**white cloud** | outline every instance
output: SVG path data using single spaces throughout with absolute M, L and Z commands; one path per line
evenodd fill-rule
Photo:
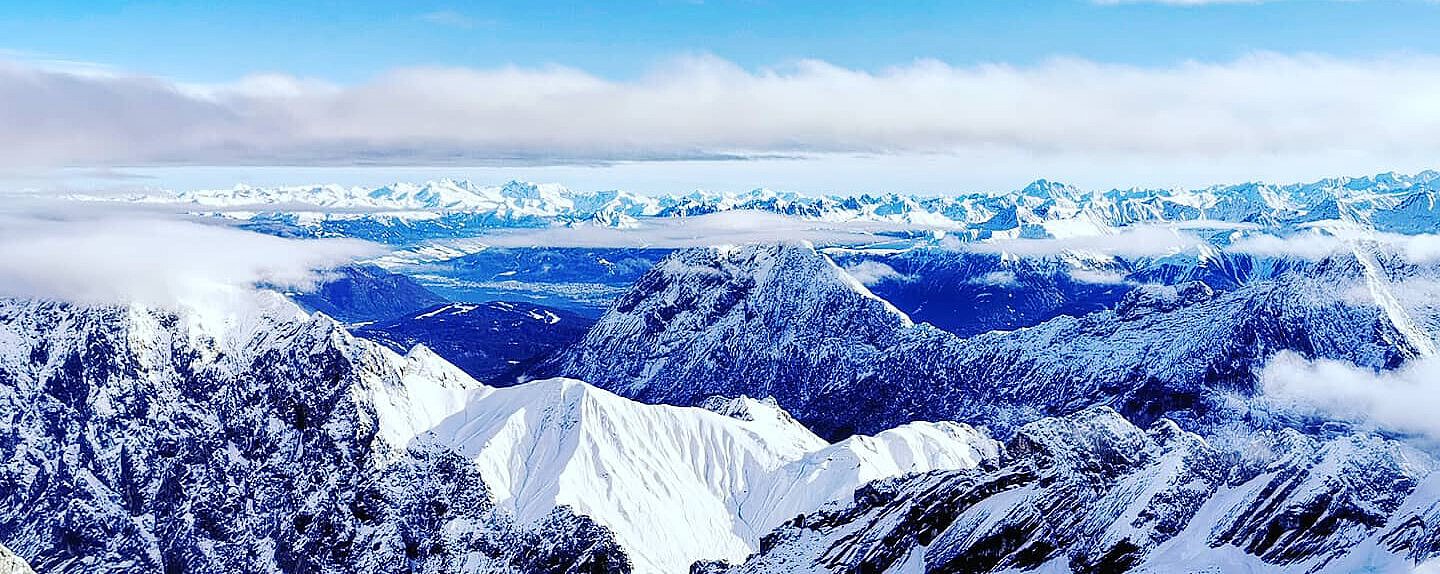
M 800 154 L 944 154 L 951 157 L 992 157 L 1002 149 L 1057 165 L 1145 165 L 1161 160 L 1212 165 L 1290 164 L 1308 158 L 1363 157 L 1381 163 L 1440 153 L 1440 58 L 1417 56 L 1354 60 L 1312 56 L 1259 55 L 1221 63 L 1189 62 L 1166 67 L 1140 67 L 1062 58 L 1026 67 L 997 64 L 955 67 L 931 59 L 869 73 L 809 60 L 778 69 L 747 70 L 715 58 L 684 58 L 636 80 L 613 81 L 571 68 L 411 68 L 395 70 L 356 86 L 271 75 L 224 86 L 195 87 L 142 76 L 76 74 L 12 64 L 0 66 L 0 121 L 8 134 L 0 144 L 0 167 L 127 165 L 253 165 L 458 164 L 484 162 L 571 162 Z
M 1268 234 L 1257 234 L 1244 237 L 1232 243 L 1226 250 L 1264 257 L 1294 257 L 1318 261 L 1327 257 L 1352 253 L 1355 246 L 1371 246 L 1386 252 L 1397 254 L 1414 263 L 1440 262 L 1440 235 L 1426 234 L 1406 235 L 1374 232 L 1361 229 L 1337 228 L 1324 231 L 1312 230 L 1281 237 Z
M 1024 257 L 1045 257 L 1074 251 L 1122 257 L 1162 256 L 1190 250 L 1204 244 L 1202 240 L 1174 227 L 1142 225 L 1125 228 L 1116 233 L 1041 239 L 1001 239 L 970 243 L 956 242 L 946 243 L 951 248 L 975 252 L 1008 254 Z
M 1261 373 L 1261 380 L 1266 397 L 1281 403 L 1327 417 L 1367 424 L 1396 431 L 1425 435 L 1433 440 L 1440 440 L 1440 418 L 1434 414 L 1440 411 L 1440 359 L 1432 358 L 1417 359 L 1398 370 L 1377 372 L 1337 361 L 1323 360 L 1310 361 L 1291 352 L 1284 352 L 1272 358 Z
M 872 286 L 885 281 L 908 281 L 910 277 L 900 273 L 890 266 L 884 263 L 873 261 L 863 261 L 845 268 L 846 272 L 866 286 Z
M 1102 285 L 1121 284 L 1126 283 L 1125 275 L 1120 273 L 1089 269 L 1079 268 L 1069 269 L 1069 276 L 1077 282 Z
M 972 281 L 974 283 L 993 286 L 1004 287 L 1011 287 L 1018 286 L 1017 276 L 1011 271 L 991 271 Z
M 305 288 L 320 277 L 319 272 L 377 252 L 373 245 L 353 240 L 299 240 L 274 237 L 223 226 L 175 220 L 131 213 L 131 217 L 87 217 L 57 220 L 21 215 L 0 218 L 0 296 L 59 300 L 87 304 L 130 304 L 215 311 L 214 306 L 233 303 L 237 295 L 252 292 L 258 283 L 285 288 Z
M 852 245 L 878 241 L 877 232 L 913 230 L 905 226 L 870 222 L 835 222 L 815 221 L 758 211 L 731 211 L 692 217 L 644 219 L 634 228 L 616 228 L 586 225 L 532 229 L 500 230 L 466 242 L 499 247 L 640 247 L 673 248 L 804 240 L 821 245 Z

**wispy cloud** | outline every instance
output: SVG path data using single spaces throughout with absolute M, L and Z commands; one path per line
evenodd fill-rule
M 970 243 L 950 242 L 946 244 L 949 248 L 974 252 L 1006 254 L 1024 257 L 1045 257 L 1071 252 L 1082 252 L 1108 256 L 1131 257 L 1163 256 L 1194 249 L 1206 243 L 1201 239 L 1174 227 L 1145 225 L 1126 228 L 1114 233 L 1043 239 L 1002 239 Z
M 887 264 L 875 261 L 862 261 L 844 268 L 846 272 L 866 286 L 872 286 L 887 281 L 909 281 L 911 277 L 898 272 L 894 268 Z
M 635 247 L 676 248 L 805 240 L 820 245 L 852 245 L 873 242 L 880 239 L 876 234 L 888 231 L 908 231 L 913 229 L 904 226 L 869 222 L 825 222 L 755 211 L 731 211 L 692 217 L 644 219 L 632 228 L 616 228 L 586 225 L 564 226 L 533 229 L 500 230 L 465 242 L 500 247 Z M 884 270 L 871 267 L 868 271 L 879 272 Z
M 1434 415 L 1440 407 L 1440 359 L 1419 359 L 1396 371 L 1374 371 L 1338 361 L 1324 360 L 1309 361 L 1289 351 L 1273 357 L 1261 373 L 1261 380 L 1265 394 L 1271 400 L 1330 418 L 1336 418 L 1401 432 L 1421 434 L 1440 442 L 1440 419 Z
M 748 70 L 711 56 L 677 60 L 635 80 L 614 81 L 572 68 L 411 68 L 396 70 L 354 86 L 277 75 L 257 77 L 222 86 L 186 86 L 146 76 L 78 74 L 18 64 L 0 65 L 0 122 L 8 132 L 0 146 L 0 167 L 135 165 L 438 165 L 487 161 L 580 162 L 846 153 L 963 155 L 988 150 L 1014 150 L 1052 160 L 1102 158 L 1129 165 L 1175 158 L 1277 163 L 1329 156 L 1388 158 L 1440 152 L 1440 58 L 1419 56 L 1354 60 L 1310 56 L 1259 55 L 1221 63 L 1187 63 L 1166 67 L 1140 67 L 1062 58 L 1028 66 L 992 64 L 958 67 L 931 60 L 871 72 L 810 60 L 775 69 Z
M 14 211 L 0 214 L 0 289 L 0 296 L 57 300 L 85 304 L 141 304 L 159 307 L 222 310 L 240 296 L 254 292 L 259 284 L 291 289 L 312 286 L 323 271 L 378 252 L 378 247 L 356 240 L 301 240 L 278 238 L 219 225 L 179 219 L 156 212 L 138 211 L 109 212 L 71 210 L 61 213 Z
M 1341 228 L 1323 231 L 1311 230 L 1284 236 L 1265 234 L 1253 234 L 1237 240 L 1228 247 L 1230 251 L 1265 257 L 1292 257 L 1313 260 L 1318 260 L 1333 256 L 1350 254 L 1358 246 L 1372 246 L 1384 252 L 1396 254 L 1413 263 L 1423 263 L 1440 261 L 1440 236 L 1429 234 L 1404 235 L 1388 233 L 1378 233 L 1366 230 Z

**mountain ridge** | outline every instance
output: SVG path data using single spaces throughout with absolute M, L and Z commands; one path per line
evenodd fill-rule
M 192 211 L 246 221 L 250 228 L 279 234 L 342 235 L 395 243 L 479 235 L 484 229 L 562 225 L 591 225 L 616 228 L 637 227 L 642 221 L 734 211 L 759 211 L 835 223 L 868 222 L 899 226 L 898 231 L 940 230 L 961 241 L 1003 238 L 1064 237 L 1081 228 L 1103 229 L 1162 222 L 1202 222 L 1294 228 L 1318 221 L 1341 220 L 1361 221 L 1379 231 L 1435 233 L 1438 229 L 1435 195 L 1440 192 L 1440 172 L 1426 171 L 1412 175 L 1384 174 L 1356 178 L 1346 177 L 1283 185 L 1249 183 L 1188 189 L 1141 189 L 1085 191 L 1060 183 L 1040 179 L 1021 189 L 1004 193 L 972 193 L 949 196 L 920 196 L 897 193 L 838 195 L 803 195 L 760 188 L 748 192 L 645 195 L 615 190 L 579 193 L 559 185 L 513 181 L 497 187 L 447 179 L 375 187 L 297 186 L 268 188 L 240 186 L 230 189 L 148 193 L 117 197 L 71 195 L 70 200 L 177 205 Z

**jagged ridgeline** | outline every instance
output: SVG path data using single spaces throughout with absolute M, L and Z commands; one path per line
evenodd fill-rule
M 352 338 L 330 319 L 264 318 L 250 330 L 219 338 L 188 326 L 183 316 L 135 307 L 88 307 L 8 300 L 0 302 L 0 530 L 0 543 L 22 555 L 36 572 L 459 572 L 464 571 L 571 572 L 626 572 L 632 567 L 609 529 L 561 507 L 523 524 L 498 506 L 479 468 L 454 450 L 405 438 L 395 430 L 419 416 L 403 410 L 423 399 L 480 387 L 472 379 L 427 352 L 401 358 L 374 344 Z
M 1296 226 L 1320 220 L 1361 219 L 1376 230 L 1397 233 L 1433 233 L 1440 229 L 1436 202 L 1440 173 L 1428 171 L 1412 175 L 1388 174 L 1283 185 L 1249 183 L 1190 190 L 1162 189 L 1118 189 L 1092 192 L 1042 179 L 1006 194 L 972 193 L 949 197 L 928 197 L 891 193 L 815 197 L 761 188 L 741 194 L 699 192 L 677 195 L 650 196 L 621 191 L 580 191 L 557 185 L 513 181 L 498 187 L 448 179 L 368 188 L 335 186 L 245 187 L 135 196 L 136 201 L 192 205 L 243 221 L 247 227 L 281 235 L 358 237 L 402 246 L 426 239 L 472 237 L 489 229 L 579 224 L 628 229 L 653 218 L 684 218 L 728 212 L 764 212 L 819 220 L 881 222 L 951 230 L 958 238 L 975 239 L 1010 236 L 1047 237 L 1055 227 L 1101 229 L 1149 223 L 1203 220 L 1269 226 Z
M 1109 405 L 1139 425 L 1169 416 L 1191 431 L 1227 425 L 1236 417 L 1233 398 L 1256 395 L 1258 370 L 1279 350 L 1377 368 L 1392 368 L 1418 352 L 1381 306 L 1345 295 L 1362 271 L 1343 258 L 1219 291 L 1198 282 L 1136 288 L 1109 309 L 1077 317 L 1062 315 L 1027 328 L 962 337 L 912 320 L 855 280 L 807 243 L 681 250 L 658 264 L 610 308 L 581 341 L 539 369 L 539 374 L 573 376 L 641 401 L 688 405 L 714 394 L 772 396 L 802 422 L 833 440 L 856 432 L 871 433 L 913 420 L 955 420 L 985 425 L 1001 433 L 1044 416 L 1068 414 L 1095 405 Z
M 957 423 L 917 423 L 832 444 L 820 439 L 772 403 L 742 398 L 710 400 L 704 409 L 640 404 L 575 380 L 551 379 L 500 389 L 481 384 L 421 346 L 404 356 L 350 334 L 325 316 L 306 317 L 281 302 L 243 326 L 217 333 L 192 324 L 186 315 L 134 306 L 101 308 L 3 299 L 0 306 L 0 406 L 6 414 L 0 429 L 0 543 L 19 553 L 39 572 L 674 572 L 702 559 L 744 560 L 774 526 L 828 502 L 845 500 L 869 480 L 918 472 L 972 468 L 998 455 L 998 443 Z

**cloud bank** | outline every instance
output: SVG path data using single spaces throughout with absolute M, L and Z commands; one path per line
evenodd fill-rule
M 679 59 L 635 80 L 615 81 L 572 68 L 411 68 L 394 70 L 357 85 L 340 85 L 282 75 L 253 76 L 225 85 L 193 86 L 145 76 L 54 70 L 0 63 L 0 122 L 8 132 L 0 146 L 0 167 L 139 165 L 446 165 L 491 161 L 569 163 L 826 154 L 980 154 L 1007 149 L 1045 157 L 1196 158 L 1294 158 L 1323 154 L 1414 155 L 1440 152 L 1440 58 L 1421 56 L 1352 60 L 1313 56 L 1258 55 L 1227 62 L 1140 67 L 1061 58 L 1030 66 L 994 64 L 957 67 L 929 59 L 872 72 L 808 60 L 775 69 L 748 70 L 711 56 Z
M 1149 257 L 1169 255 L 1194 249 L 1206 243 L 1202 240 L 1174 226 L 1138 225 L 1121 229 L 1117 233 L 1072 236 L 1059 238 L 1035 239 L 998 239 L 970 243 L 955 241 L 946 241 L 947 248 L 983 253 L 1003 254 L 1024 257 L 1047 257 L 1074 251 L 1121 257 Z
M 1432 358 L 1419 359 L 1398 370 L 1377 372 L 1337 361 L 1327 360 L 1309 361 L 1292 352 L 1284 352 L 1273 357 L 1260 375 L 1265 394 L 1270 398 L 1332 418 L 1367 424 L 1396 431 L 1423 435 L 1435 441 L 1440 441 L 1440 419 L 1434 415 L 1440 407 L 1440 359 Z
M 759 211 L 729 211 L 690 217 L 644 219 L 631 229 L 584 225 L 500 230 L 463 242 L 498 247 L 588 247 L 677 248 L 806 240 L 819 245 L 858 245 L 889 239 L 878 235 L 887 232 L 914 230 L 906 225 L 871 222 L 839 222 L 817 221 Z M 884 270 L 870 269 L 876 273 Z
M 1226 248 L 1230 251 L 1264 257 L 1295 257 L 1310 260 L 1318 260 L 1333 256 L 1351 254 L 1356 247 L 1368 246 L 1399 255 L 1410 263 L 1429 263 L 1440 261 L 1440 235 L 1428 234 L 1407 235 L 1378 232 L 1361 229 L 1337 228 L 1324 231 L 1306 231 L 1290 235 L 1253 234 L 1239 239 Z
M 222 226 L 160 218 L 118 218 L 50 220 L 33 217 L 0 216 L 0 296 L 58 300 L 86 304 L 138 304 L 160 307 L 211 310 L 231 303 L 237 295 L 253 292 L 257 283 L 298 290 L 313 285 L 324 270 L 376 253 L 375 246 L 354 240 L 298 240 L 273 237 Z

